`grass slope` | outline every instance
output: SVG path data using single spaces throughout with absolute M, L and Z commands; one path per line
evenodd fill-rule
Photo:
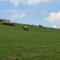
M 29 31 L 28 32 L 24 32 L 21 26 L 22 25 L 10 26 L 0 25 L 0 60 L 14 60 L 12 59 L 15 55 L 18 59 L 15 60 L 60 60 L 60 30 L 56 29 L 48 29 L 42 28 L 44 29 L 33 26 L 31 26 L 29 27 Z M 9 57 L 10 56 L 12 57 Z

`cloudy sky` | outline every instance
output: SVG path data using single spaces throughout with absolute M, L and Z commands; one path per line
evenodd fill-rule
M 29 24 L 33 24 L 37 25 L 40 24 L 44 26 L 51 27 L 55 27 L 60 28 L 60 0 L 0 0 L 0 18 L 8 19 L 13 22 L 22 23 Z

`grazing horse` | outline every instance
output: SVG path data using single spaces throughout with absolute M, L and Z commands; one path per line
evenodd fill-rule
M 28 33 L 28 26 L 23 26 L 24 31 L 27 31 Z

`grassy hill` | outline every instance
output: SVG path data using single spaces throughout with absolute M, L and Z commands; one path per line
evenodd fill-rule
M 43 28 L 39 28 L 35 26 L 29 26 L 29 31 L 28 32 L 24 32 L 22 28 L 22 25 L 10 26 L 4 25 L 0 25 L 0 60 L 14 60 L 12 58 L 16 57 L 17 59 L 15 60 L 60 60 L 60 30 L 58 29 L 53 29 Z

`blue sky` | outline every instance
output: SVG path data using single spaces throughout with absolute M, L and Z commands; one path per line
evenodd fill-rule
M 22 23 L 27 24 L 33 24 L 37 25 L 41 24 L 41 25 L 49 27 L 60 28 L 60 0 L 0 0 L 0 18 L 2 18 L 10 20 L 12 22 Z

